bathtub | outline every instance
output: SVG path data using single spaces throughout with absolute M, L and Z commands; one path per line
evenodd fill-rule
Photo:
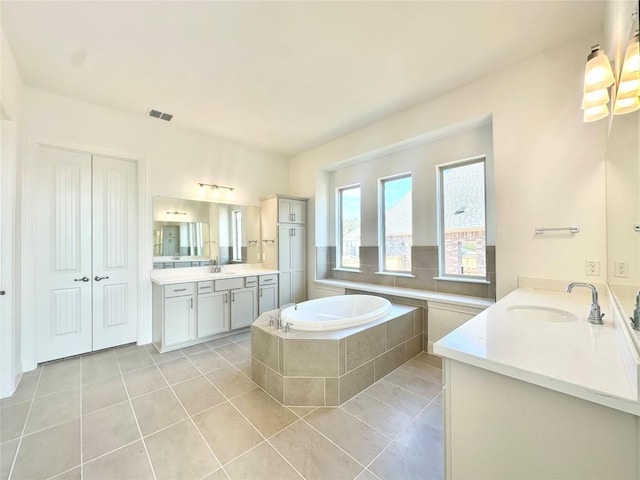
M 322 331 L 335 330 L 362 325 L 379 319 L 387 315 L 392 309 L 391 303 L 383 298 L 370 295 L 341 295 L 321 298 L 303 302 L 297 305 L 297 308 L 292 306 L 282 310 L 282 325 L 289 323 L 292 330 L 307 331 Z

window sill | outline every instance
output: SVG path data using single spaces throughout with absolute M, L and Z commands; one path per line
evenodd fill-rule
M 416 278 L 415 275 L 408 273 L 395 272 L 391 272 L 377 271 L 379 272 L 374 272 L 375 275 L 394 276 L 395 277 Z
M 470 278 L 456 277 L 436 276 L 433 280 L 443 281 L 463 283 L 467 283 L 480 284 L 489 285 L 490 281 L 484 279 Z
M 362 270 L 354 268 L 349 268 L 337 267 L 330 270 L 335 271 L 354 273 L 363 273 Z

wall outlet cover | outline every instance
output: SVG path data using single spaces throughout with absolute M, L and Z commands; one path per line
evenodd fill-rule
M 614 262 L 614 276 L 620 278 L 628 278 L 629 275 L 628 270 L 628 263 L 626 262 Z
M 600 263 L 601 262 L 597 261 L 586 260 L 585 263 L 585 272 L 587 276 L 599 276 L 600 274 Z

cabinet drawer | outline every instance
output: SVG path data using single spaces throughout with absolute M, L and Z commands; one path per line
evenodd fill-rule
M 220 291 L 240 288 L 244 288 L 245 284 L 245 277 L 239 277 L 237 278 L 231 278 L 225 279 L 215 280 L 215 291 Z
M 165 289 L 164 294 L 165 298 L 175 297 L 179 296 L 192 295 L 195 290 L 195 283 L 182 283 L 180 284 L 165 285 Z
M 254 287 L 258 285 L 258 277 L 256 276 L 247 276 L 249 277 L 245 277 L 245 287 Z
M 213 292 L 214 285 L 214 281 L 200 281 L 202 282 L 198 282 L 198 293 L 208 293 Z
M 276 274 L 271 274 L 267 275 L 261 275 L 259 278 L 259 284 L 261 285 L 265 285 L 276 284 L 278 280 L 278 275 Z

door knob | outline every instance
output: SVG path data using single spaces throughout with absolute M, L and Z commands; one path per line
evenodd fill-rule
M 0 296 L 4 296 L 6 293 L 4 290 L 0 290 Z
M 88 282 L 91 280 L 87 277 L 85 276 L 81 278 L 77 278 L 73 280 L 76 282 L 80 281 L 84 282 Z
M 100 281 L 104 279 L 109 279 L 109 277 L 107 276 L 102 277 L 98 276 L 95 276 L 94 279 L 96 281 Z

